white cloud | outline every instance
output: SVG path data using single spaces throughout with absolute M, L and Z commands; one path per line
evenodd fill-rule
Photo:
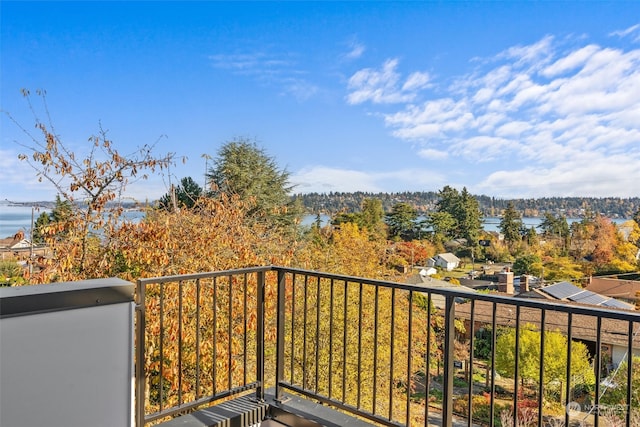
M 534 44 L 522 46 L 515 46 L 508 49 L 497 56 L 515 60 L 515 66 L 523 66 L 528 65 L 537 68 L 546 63 L 552 52 L 552 48 L 553 36 L 547 36 Z
M 527 131 L 531 129 L 532 126 L 531 123 L 524 121 L 511 121 L 513 122 L 506 123 L 495 130 L 495 135 L 503 137 L 517 137 Z
M 350 48 L 349 52 L 344 55 L 346 59 L 357 59 L 361 57 L 364 53 L 366 51 L 366 47 L 362 44 L 358 42 L 355 41 L 350 44 Z
M 428 73 L 414 72 L 409 76 L 404 84 L 403 83 L 402 90 L 405 91 L 412 91 L 422 89 L 429 86 L 430 77 Z
M 311 98 L 319 92 L 319 88 L 317 86 L 310 83 L 304 80 L 298 79 L 289 79 L 285 85 L 283 92 L 287 94 L 293 95 L 297 100 L 301 101 L 305 101 Z
M 56 192 L 52 184 L 46 180 L 39 181 L 36 175 L 36 171 L 24 161 L 18 160 L 18 152 L 10 149 L 0 149 L 0 200 L 20 201 L 49 200 L 53 200 L 53 196 Z
M 255 52 L 251 53 L 209 55 L 213 68 L 228 70 L 235 74 L 249 77 L 263 84 L 278 86 L 282 88 L 280 94 L 291 95 L 299 101 L 305 101 L 320 92 L 318 86 L 309 82 L 303 77 L 307 72 L 298 68 L 298 63 L 292 56 L 284 54 L 272 54 L 264 52 Z
M 429 148 L 425 148 L 418 151 L 418 155 L 423 158 L 430 160 L 439 160 L 446 159 L 449 155 L 450 154 L 446 151 L 442 150 L 438 150 Z
M 542 70 L 542 74 L 547 77 L 554 77 L 560 74 L 574 69 L 584 65 L 593 54 L 597 52 L 600 48 L 595 45 L 589 45 L 572 52 L 566 56 L 559 59 L 555 62 Z
M 411 102 L 417 97 L 417 92 L 429 86 L 430 78 L 429 74 L 425 72 L 415 72 L 402 82 L 401 76 L 397 69 L 399 61 L 396 59 L 389 59 L 384 62 L 381 69 L 364 68 L 354 73 L 350 78 L 348 82 L 348 88 L 350 92 L 347 96 L 347 102 L 352 105 L 364 103 L 369 101 L 375 104 L 387 104 Z
M 637 24 L 623 30 L 614 31 L 610 33 L 609 32 L 609 36 L 616 36 L 622 38 L 634 33 L 640 33 L 640 24 Z M 638 38 L 636 38 L 635 41 L 638 41 Z
M 637 166 L 637 158 L 622 155 L 610 156 L 599 156 L 590 155 L 576 158 L 571 162 L 565 162 L 551 165 L 547 167 L 539 165 L 513 170 L 499 170 L 492 173 L 473 189 L 479 193 L 492 194 L 500 194 L 513 197 L 543 197 L 552 194 L 569 197 L 574 196 L 609 197 L 627 197 L 631 194 L 637 194 L 640 171 Z
M 275 70 L 295 66 L 291 60 L 275 57 L 263 52 L 255 52 L 253 53 L 229 54 L 224 54 L 210 55 L 209 58 L 215 68 L 225 69 L 229 69 L 239 73 L 250 74 L 259 74 L 267 71 L 272 72 Z
M 334 168 L 322 166 L 312 166 L 291 174 L 290 181 L 295 187 L 293 191 L 296 193 L 304 193 L 315 192 L 322 193 L 334 191 L 341 191 L 345 192 L 358 191 L 366 191 L 377 192 L 383 190 L 376 185 L 374 177 L 366 172 Z
M 377 172 L 368 172 L 356 170 L 343 169 L 324 166 L 308 166 L 291 175 L 290 180 L 295 186 L 293 193 L 306 193 L 315 192 L 319 193 L 338 192 L 352 192 L 359 191 L 372 192 L 395 191 L 388 188 L 392 187 L 397 189 L 416 188 L 433 188 L 444 183 L 445 177 L 429 168 L 429 162 L 425 162 L 425 169 L 405 169 L 393 171 Z
M 417 154 L 437 157 L 439 153 L 446 153 L 450 162 L 456 158 L 476 163 L 492 162 L 498 170 L 487 176 L 480 186 L 487 187 L 485 193 L 498 194 L 489 187 L 512 192 L 517 187 L 533 194 L 610 195 L 616 192 L 627 196 L 638 195 L 640 176 L 640 129 L 637 124 L 640 113 L 640 49 L 602 46 L 577 40 L 558 41 L 550 35 L 531 45 L 512 47 L 484 61 L 471 73 L 453 78 L 453 83 L 444 88 L 440 82 L 425 78 L 424 83 L 436 88 L 432 92 L 443 94 L 418 104 L 411 98 L 402 100 L 405 104 L 395 111 L 381 114 L 394 137 L 418 143 Z M 386 88 L 388 94 L 396 94 L 399 103 L 403 92 L 397 90 L 400 77 L 396 71 L 397 61 L 385 63 L 387 73 L 368 70 L 353 77 L 361 89 L 367 88 L 369 95 L 361 97 L 359 101 L 374 100 L 373 89 Z M 624 31 L 627 36 L 640 28 L 632 27 Z

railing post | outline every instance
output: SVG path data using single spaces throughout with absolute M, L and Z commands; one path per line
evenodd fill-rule
M 264 343 L 265 337 L 264 332 L 265 300 L 264 296 L 265 290 L 265 271 L 261 271 L 257 273 L 257 313 L 256 350 L 256 377 L 258 384 L 256 391 L 256 398 L 260 401 L 264 401 L 264 360 L 265 356 L 264 347 Z
M 135 425 L 138 427 L 144 426 L 145 406 L 145 377 L 144 366 L 145 344 L 146 313 L 145 306 L 145 287 L 140 280 L 137 281 L 136 302 L 136 320 L 135 329 L 136 333 L 135 364 Z
M 276 401 L 282 400 L 282 389 L 280 385 L 284 378 L 284 343 L 285 313 L 285 285 L 286 275 L 284 271 L 278 269 L 277 310 L 277 337 L 276 360 L 276 373 L 275 396 Z
M 452 427 L 453 405 L 453 393 L 454 361 L 455 313 L 454 297 L 448 294 L 445 299 L 444 340 L 443 346 L 444 346 L 443 394 L 442 409 L 442 427 Z

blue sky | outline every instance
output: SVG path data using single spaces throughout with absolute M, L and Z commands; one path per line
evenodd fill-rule
M 640 197 L 640 1 L 542 2 L 230 2 L 1 2 L 1 108 L 29 129 L 35 122 L 19 89 L 46 89 L 49 112 L 61 140 L 78 155 L 87 151 L 87 139 L 102 126 L 123 154 L 157 141 L 156 154 L 173 152 L 188 159 L 170 168 L 171 173 L 129 186 L 128 196 L 141 200 L 157 198 L 166 192 L 169 184 L 187 175 L 204 185 L 205 153 L 214 157 L 222 143 L 237 138 L 251 138 L 289 172 L 296 192 L 365 191 L 436 191 L 447 185 L 499 198 L 561 196 Z M 3 113 L 0 143 L 0 200 L 53 200 L 55 191 L 35 179 L 34 171 L 16 158 L 29 141 Z M 46 116 L 38 99 L 33 99 L 39 116 Z

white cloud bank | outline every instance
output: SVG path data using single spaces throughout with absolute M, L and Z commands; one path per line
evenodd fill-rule
M 311 166 L 290 175 L 290 181 L 295 187 L 292 193 L 304 193 L 355 192 L 359 191 L 376 193 L 388 191 L 389 182 L 409 183 L 429 188 L 434 184 L 444 185 L 445 181 L 443 176 L 433 171 L 408 169 L 386 172 L 374 172 L 344 169 L 321 166 Z
M 491 58 L 477 61 L 479 65 L 472 73 L 452 79 L 453 83 L 435 82 L 425 74 L 411 74 L 405 79 L 398 70 L 398 60 L 387 60 L 379 70 L 365 68 L 355 73 L 349 81 L 347 101 L 351 104 L 370 102 L 374 104 L 402 103 L 395 112 L 380 113 L 394 137 L 413 142 L 419 155 L 452 160 L 486 170 L 481 181 L 469 186 L 473 192 L 505 196 L 616 196 L 627 197 L 640 196 L 640 49 L 601 46 L 595 43 L 576 45 L 575 40 L 562 42 L 548 36 L 531 45 L 511 47 Z M 640 35 L 640 26 L 633 26 L 612 35 L 630 38 Z M 425 90 L 433 86 L 439 91 Z

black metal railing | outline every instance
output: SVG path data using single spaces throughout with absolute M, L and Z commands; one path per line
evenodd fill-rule
M 633 373 L 638 369 L 630 355 L 639 353 L 635 338 L 640 322 L 640 313 L 487 294 L 469 293 L 450 288 L 436 288 L 278 267 L 257 267 L 237 270 L 139 280 L 137 289 L 138 317 L 136 339 L 136 413 L 139 426 L 243 393 L 255 393 L 257 399 L 264 400 L 266 387 L 275 388 L 275 401 L 284 400 L 289 392 L 385 426 L 427 425 L 435 417 L 448 427 L 456 417 L 469 426 L 569 425 L 573 420 L 597 426 L 614 419 L 629 427 L 637 424 L 640 390 L 634 389 Z

